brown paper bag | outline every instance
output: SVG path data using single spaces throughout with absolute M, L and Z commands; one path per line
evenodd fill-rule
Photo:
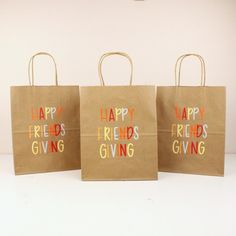
M 99 64 L 99 73 L 102 86 L 80 87 L 81 109 L 81 156 L 82 180 L 148 180 L 157 179 L 157 136 L 155 86 L 131 86 L 132 82 L 132 71 L 133 67 L 131 59 L 127 54 L 118 52 L 104 54 L 101 58 Z M 105 57 L 115 54 L 126 57 L 129 61 L 131 65 L 131 71 L 130 86 L 105 86 L 101 70 L 101 64 Z
M 34 55 L 31 59 L 29 65 L 29 78 L 30 86 L 11 86 L 11 102 L 12 124 L 13 149 L 15 174 L 21 174 L 56 171 L 60 171 L 80 168 L 80 147 L 79 124 L 79 86 L 58 86 L 56 64 L 54 58 L 48 53 L 41 52 Z M 56 86 L 34 86 L 34 58 L 40 55 L 46 55 L 51 57 L 55 66 L 55 74 Z M 30 66 L 32 71 L 30 76 Z
M 157 87 L 157 106 L 158 122 L 159 170 L 163 171 L 222 176 L 224 175 L 224 160 L 225 138 L 225 107 L 226 97 L 225 87 L 212 87 L 205 86 L 205 63 L 201 56 L 194 54 L 185 54 L 178 59 L 176 63 L 175 76 L 176 86 L 162 87 Z M 180 86 L 180 72 L 183 59 L 190 56 L 195 56 L 200 60 L 202 73 L 201 76 L 201 86 L 194 87 L 190 86 Z

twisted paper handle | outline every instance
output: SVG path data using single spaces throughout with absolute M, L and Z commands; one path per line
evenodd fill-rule
M 98 68 L 98 72 L 100 80 L 101 85 L 104 86 L 105 86 L 104 79 L 102 73 L 102 64 L 104 59 L 109 56 L 115 55 L 119 55 L 125 57 L 129 60 L 131 68 L 130 81 L 129 85 L 132 85 L 133 71 L 133 64 L 131 59 L 129 55 L 123 52 L 110 52 L 103 54 L 100 59 L 99 61 Z
M 32 86 L 34 86 L 34 60 L 36 56 L 43 55 L 49 56 L 53 61 L 55 69 L 55 85 L 58 86 L 58 82 L 57 69 L 56 63 L 54 57 L 50 54 L 46 52 L 41 52 L 34 54 L 30 59 L 28 66 L 28 72 L 29 84 Z
M 196 57 L 200 60 L 201 66 L 201 86 L 205 86 L 206 79 L 206 75 L 205 64 L 204 60 L 201 56 L 197 54 L 192 53 L 190 54 L 185 54 L 179 57 L 176 62 L 175 67 L 175 84 L 176 86 L 180 86 L 180 77 L 182 62 L 186 57 L 192 56 Z

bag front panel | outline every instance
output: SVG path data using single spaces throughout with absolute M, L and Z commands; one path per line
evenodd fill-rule
M 157 131 L 156 119 L 155 86 L 108 86 L 106 87 L 81 87 L 81 143 L 82 180 L 122 180 L 157 179 Z
M 187 173 L 197 174 L 216 175 L 222 176 L 224 173 L 224 161 L 225 139 L 225 87 L 157 87 L 157 114 L 158 118 L 159 170 L 164 171 Z
M 80 168 L 80 146 L 79 123 L 79 87 L 75 86 L 15 86 L 11 88 L 12 129 L 13 141 L 13 148 L 15 171 L 16 174 L 21 174 L 43 172 L 58 171 L 74 169 Z

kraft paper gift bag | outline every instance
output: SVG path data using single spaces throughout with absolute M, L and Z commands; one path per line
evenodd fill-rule
M 81 116 L 81 158 L 82 180 L 153 180 L 157 179 L 157 142 L 156 105 L 155 86 L 131 86 L 133 65 L 131 59 L 127 54 L 119 52 L 111 52 L 103 55 L 100 60 L 99 65 L 99 73 L 102 86 L 80 87 L 81 108 L 80 112 Z M 112 55 L 118 55 L 126 57 L 129 61 L 131 65 L 131 71 L 130 86 L 105 86 L 101 70 L 102 63 L 105 58 Z
M 79 123 L 79 86 L 58 86 L 56 62 L 50 54 L 44 52 L 40 52 L 31 57 L 29 65 L 29 78 L 30 86 L 11 86 L 11 102 L 12 124 L 13 150 L 15 174 L 21 174 L 68 170 L 80 168 L 80 146 Z M 40 55 L 46 55 L 52 58 L 55 68 L 55 86 L 34 86 L 34 58 Z
M 205 86 L 205 64 L 203 58 L 196 54 L 185 54 L 176 61 L 175 74 L 176 86 L 162 87 L 157 87 L 157 103 L 158 125 L 158 142 L 159 150 L 158 154 L 159 162 L 159 170 L 162 171 L 209 175 L 224 176 L 224 161 L 225 139 L 225 110 L 226 94 L 225 87 L 209 86 Z M 189 56 L 193 56 L 199 59 L 201 64 L 201 86 L 180 86 L 180 74 L 182 61 Z

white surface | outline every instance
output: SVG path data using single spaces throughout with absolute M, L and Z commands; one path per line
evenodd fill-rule
M 121 236 L 150 236 L 154 235 L 165 236 L 212 236 L 236 236 L 236 156 L 226 156 L 225 177 L 218 177 L 178 174 L 166 173 L 159 173 L 159 181 L 115 182 L 81 182 L 80 177 L 80 171 L 71 171 L 52 173 L 18 176 L 14 176 L 12 156 L 0 156 L 0 235 L 5 236 L 19 235 L 26 236 L 82 235 Z
M 174 66 L 177 59 L 183 53 L 193 52 L 201 54 L 206 62 L 206 69 L 207 75 L 206 84 L 210 86 L 222 85 L 227 87 L 227 112 L 226 153 L 236 153 L 236 147 L 235 143 L 236 137 L 236 111 L 235 106 L 236 92 L 236 0 L 147 0 L 143 1 L 125 0 L 66 0 L 62 1 L 50 0 L 0 0 L 0 82 L 1 132 L 0 153 L 12 153 L 11 138 L 9 85 L 28 85 L 27 70 L 28 61 L 33 54 L 39 51 L 48 51 L 53 54 L 58 66 L 58 76 L 59 84 L 99 85 L 97 66 L 99 58 L 106 51 L 125 51 L 132 57 L 134 65 L 134 84 L 174 85 Z M 129 64 L 123 58 L 115 57 L 104 61 L 104 77 L 106 84 L 128 84 L 129 76 Z M 36 60 L 36 69 L 35 81 L 37 85 L 53 84 L 53 68 L 51 62 L 46 58 L 42 57 Z M 200 85 L 199 62 L 190 58 L 183 63 L 183 85 Z

